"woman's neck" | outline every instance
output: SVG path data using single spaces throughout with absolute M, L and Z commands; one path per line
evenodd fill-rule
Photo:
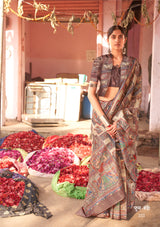
M 122 51 L 120 50 L 112 50 L 111 53 L 115 59 L 122 59 Z
M 113 57 L 113 65 L 117 65 L 120 66 L 123 58 L 122 52 L 120 51 L 112 51 L 111 53 Z

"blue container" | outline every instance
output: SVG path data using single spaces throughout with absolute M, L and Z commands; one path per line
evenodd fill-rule
M 87 96 L 88 95 L 85 95 L 82 102 L 82 117 L 85 119 L 91 119 L 92 117 L 92 107 L 90 102 Z

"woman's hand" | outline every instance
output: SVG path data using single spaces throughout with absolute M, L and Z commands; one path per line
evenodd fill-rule
M 107 133 L 113 138 L 115 138 L 117 130 L 117 126 L 116 121 L 115 122 L 107 127 L 106 128 Z

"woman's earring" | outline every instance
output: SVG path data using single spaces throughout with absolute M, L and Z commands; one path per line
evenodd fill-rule
M 124 56 L 126 53 L 126 48 L 124 46 L 123 51 Z
M 108 49 L 108 53 L 110 54 L 111 53 L 111 49 L 109 44 Z

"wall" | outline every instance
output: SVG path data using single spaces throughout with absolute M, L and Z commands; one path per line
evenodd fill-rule
M 76 27 L 74 31 L 74 36 L 61 26 L 57 27 L 57 31 L 54 35 L 53 29 L 49 23 L 43 23 L 29 22 L 25 22 L 25 33 L 26 61 L 26 72 L 29 72 L 29 62 L 33 63 L 32 64 L 32 77 L 53 78 L 58 73 L 81 73 L 85 74 L 89 77 L 91 69 L 92 63 L 87 61 L 87 50 L 96 50 L 96 29 L 90 24 L 82 24 Z
M 127 55 L 130 56 L 134 57 L 138 60 L 139 60 L 139 56 L 140 48 L 139 44 L 140 42 L 140 34 L 141 28 L 139 24 L 134 24 L 134 26 L 128 31 L 127 44 Z
M 139 50 L 140 48 L 139 55 L 139 59 L 141 64 L 142 70 L 142 102 L 141 106 L 145 113 L 147 113 L 148 109 L 149 97 L 150 90 L 149 79 L 148 64 L 149 56 L 151 55 L 152 51 L 152 44 L 153 30 L 153 26 L 151 25 L 147 26 L 142 26 L 141 29 L 140 39 L 140 43 Z
M 8 119 L 16 119 L 18 115 L 18 97 L 19 71 L 20 64 L 19 59 L 19 41 L 20 43 L 19 36 L 19 18 L 13 14 L 12 15 L 11 13 L 7 15 L 9 19 L 8 22 L 5 33 L 6 37 L 6 57 L 5 61 L 6 65 L 5 74 L 5 80 L 3 84 L 4 87 L 5 85 L 5 96 L 4 94 L 5 102 L 5 106 L 2 108 L 5 108 L 5 118 Z M 17 2 L 13 1 L 12 2 L 12 8 L 15 8 Z
M 148 62 L 149 58 L 152 53 L 152 47 L 153 35 L 154 35 L 153 31 L 153 27 L 154 23 L 150 25 L 141 26 L 139 25 L 141 29 L 140 34 L 139 54 L 139 59 L 141 64 L 142 70 L 142 102 L 141 106 L 145 113 L 147 113 L 150 96 L 150 88 L 149 79 Z M 147 2 L 147 7 L 149 15 L 151 19 L 151 22 L 153 19 L 151 18 L 155 18 L 153 14 L 154 8 L 153 6 L 154 4 L 150 2 Z M 145 24 L 145 20 L 142 16 L 141 24 Z
M 160 15 L 157 20 L 154 22 L 153 27 L 153 39 L 152 58 L 152 64 L 151 83 L 151 102 L 150 117 L 150 121 L 149 125 L 150 131 L 160 132 L 160 109 L 159 105 L 160 91 L 160 56 L 159 52 L 160 48 Z M 157 13 L 157 8 L 158 0 L 155 1 L 154 10 L 154 17 L 156 17 Z
M 142 97 L 141 110 L 143 110 L 147 114 L 149 101 L 150 87 L 149 82 L 148 61 L 150 54 L 151 56 L 152 50 L 152 42 L 153 30 L 153 26 L 151 25 L 142 26 L 138 24 L 134 24 L 134 26 L 129 30 L 128 35 L 128 41 L 127 52 L 128 56 L 132 56 L 136 58 L 137 58 L 141 65 L 142 71 Z M 144 23 L 143 20 L 142 23 Z
M 30 72 L 30 69 L 29 65 L 31 61 L 31 55 L 30 50 L 31 52 L 30 47 L 30 36 L 31 38 L 30 27 L 31 23 L 30 23 L 26 21 L 24 21 L 24 28 L 25 32 L 24 37 L 24 41 L 25 57 L 25 72 L 29 72 L 28 73 Z
M 1 1 L 0 4 L 0 114 L 1 112 L 0 119 L 0 128 L 3 124 L 5 119 L 4 117 L 5 113 L 3 106 L 4 108 L 5 102 L 4 96 L 5 90 L 3 85 L 2 87 L 4 78 L 5 71 L 5 67 L 3 59 L 4 59 L 4 55 L 5 51 L 4 53 L 5 45 L 5 36 L 3 31 L 5 22 L 5 17 L 3 15 L 3 1 Z
M 105 1 L 107 0 L 103 1 L 103 52 L 101 53 L 105 54 L 108 53 L 107 35 L 107 31 L 113 24 L 112 13 L 116 11 L 116 0 L 112 0 L 112 5 L 111 2 L 111 1 Z

